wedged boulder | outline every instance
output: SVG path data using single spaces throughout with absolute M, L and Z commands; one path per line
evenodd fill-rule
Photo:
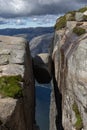
M 51 74 L 51 58 L 49 54 L 47 53 L 43 53 L 36 55 L 33 59 L 33 63 L 34 75 L 36 79 L 38 82 L 43 84 L 44 83 L 49 83 L 51 80 L 52 75 Z

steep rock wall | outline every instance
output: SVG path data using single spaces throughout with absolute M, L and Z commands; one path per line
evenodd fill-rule
M 0 36 L 0 130 L 33 130 L 35 127 L 35 102 L 34 83 L 32 67 L 32 62 L 29 49 L 29 45 L 27 41 L 25 39 L 21 38 L 5 36 Z M 21 79 L 19 78 L 20 76 L 21 78 Z
M 73 15 L 75 15 L 75 19 L 72 20 L 74 21 L 67 20 L 69 21 L 65 21 L 64 25 L 60 28 L 59 23 L 55 32 L 54 39 L 52 55 L 54 69 L 53 70 L 53 90 L 51 95 L 50 118 L 50 130 L 87 130 L 87 119 L 86 121 L 87 113 L 87 66 L 87 23 L 83 18 L 84 13 L 81 13 L 81 20 L 79 17 L 80 13 L 77 13 Z M 68 17 L 68 19 L 70 15 L 65 15 L 67 16 L 64 16 L 62 20 L 63 20 Z M 59 22 L 60 19 L 56 21 Z M 76 29 L 79 28 L 81 29 Z M 86 31 L 81 31 L 84 30 Z M 55 104 L 54 102 L 55 100 Z

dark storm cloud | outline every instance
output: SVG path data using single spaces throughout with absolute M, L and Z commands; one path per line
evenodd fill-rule
M 10 18 L 15 17 L 29 16 L 34 15 L 50 14 L 57 14 L 64 13 L 70 10 L 81 8 L 83 6 L 87 5 L 87 1 L 85 0 L 71 0 L 73 1 L 69 0 L 48 0 L 50 1 L 46 0 L 0 0 L 0 17 Z

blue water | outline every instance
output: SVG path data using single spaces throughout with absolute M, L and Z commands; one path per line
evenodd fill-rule
M 50 100 L 50 96 L 51 88 L 50 90 L 49 86 L 45 87 L 47 86 L 43 87 L 37 85 L 36 88 L 36 121 L 40 128 L 40 130 L 49 130 L 49 114 Z

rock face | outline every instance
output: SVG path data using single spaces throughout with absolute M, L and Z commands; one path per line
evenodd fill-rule
M 32 67 L 32 62 L 29 49 L 29 45 L 27 41 L 25 39 L 21 38 L 5 36 L 0 36 L 0 130 L 33 130 L 35 125 L 35 104 L 34 87 L 34 83 Z M 20 75 L 22 80 L 19 83 L 18 79 L 18 76 Z M 16 77 L 16 81 L 14 81 L 14 77 L 15 79 Z M 13 84 L 15 86 L 12 88 Z M 10 81 L 10 79 L 13 80 L 13 81 Z M 19 89 L 19 86 L 21 88 Z M 15 94 L 16 96 L 13 95 Z M 10 75 L 10 78 L 9 77 Z
M 73 19 L 73 21 L 70 21 L 70 19 L 61 25 L 60 22 L 61 19 L 60 19 L 56 21 L 60 23 L 57 23 L 56 28 L 54 39 L 52 55 L 53 63 L 54 70 L 53 68 L 53 90 L 51 96 L 50 118 L 50 130 L 87 130 L 87 119 L 86 121 L 87 113 L 87 66 L 87 24 L 86 20 L 81 20 L 81 18 L 84 12 L 80 15 L 80 13 L 78 17 L 78 12 L 76 15 L 76 19 Z M 65 15 L 62 20 L 65 20 L 65 16 L 66 17 Z M 74 25 L 73 25 L 70 23 L 74 22 Z M 85 28 L 85 31 L 81 31 L 84 30 Z M 81 21 L 81 22 L 77 22 L 79 21 Z M 78 19 L 77 21 L 75 20 Z M 72 25 L 71 27 L 70 24 Z
M 48 34 L 41 35 L 36 37 L 31 40 L 29 44 L 30 44 L 31 55 L 34 57 L 38 54 L 43 53 L 48 53 L 49 48 L 52 42 L 53 37 L 53 33 L 46 33 Z

